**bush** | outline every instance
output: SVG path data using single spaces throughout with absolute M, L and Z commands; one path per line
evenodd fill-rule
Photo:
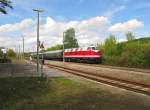
M 111 35 L 105 40 L 105 42 L 102 47 L 102 49 L 104 56 L 112 56 L 117 54 L 117 49 L 116 40 L 115 36 Z
M 127 43 L 124 48 L 122 53 L 121 54 L 121 55 L 118 59 L 118 65 L 120 65 L 132 67 L 146 67 L 146 68 L 150 67 L 149 65 L 148 67 L 150 60 L 150 54 L 149 56 L 150 49 L 150 45 L 146 44 L 139 44 L 134 42 L 132 43 Z
M 3 56 L 3 53 L 0 49 L 0 58 L 4 57 Z
M 102 58 L 102 62 L 103 64 L 116 65 L 117 63 L 118 56 L 105 56 L 105 54 Z
M 144 42 L 143 38 L 142 41 L 138 40 L 131 40 L 127 42 L 119 43 L 117 44 L 115 40 L 115 38 L 109 37 L 105 42 L 102 46 L 101 44 L 101 49 L 103 53 L 103 57 L 102 62 L 104 64 L 115 65 L 124 66 L 133 67 L 146 68 L 150 68 L 150 41 L 147 41 L 147 40 Z
M 60 44 L 53 46 L 49 48 L 48 47 L 46 51 L 51 51 L 58 50 L 62 50 L 63 49 L 63 45 L 58 45 Z
M 10 48 L 7 52 L 7 55 L 9 58 L 16 57 L 16 53 L 11 49 Z

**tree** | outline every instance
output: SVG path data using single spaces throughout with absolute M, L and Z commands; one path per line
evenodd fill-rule
M 4 57 L 3 56 L 3 53 L 0 48 L 0 58 Z
M 135 38 L 135 37 L 132 32 L 127 32 L 126 35 L 127 40 L 130 41 L 134 40 Z
M 103 46 L 103 50 L 105 55 L 107 56 L 111 56 L 116 54 L 117 52 L 117 47 L 116 43 L 117 43 L 116 39 L 114 35 L 110 35 L 105 41 L 105 42 Z
M 64 34 L 64 48 L 67 48 L 65 49 L 70 48 L 78 48 L 79 46 L 76 38 L 75 37 L 75 32 L 74 28 L 70 28 L 67 30 L 66 31 Z
M 49 48 L 48 47 L 46 51 L 51 51 L 58 50 L 62 50 L 63 49 L 63 45 L 58 44 L 58 45 L 53 46 Z
M 12 9 L 13 7 L 12 6 L 12 2 L 9 0 L 0 0 L 0 12 L 4 14 L 8 14 L 7 13 L 6 9 L 7 7 Z
M 8 57 L 16 57 L 16 53 L 11 49 L 10 48 L 7 52 Z

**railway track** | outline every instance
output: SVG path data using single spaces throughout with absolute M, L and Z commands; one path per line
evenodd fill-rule
M 85 72 L 78 70 L 67 68 L 49 64 L 47 64 L 47 66 L 53 68 L 63 71 L 79 76 L 89 79 L 99 82 L 114 86 L 121 88 L 122 88 L 132 91 L 139 93 L 140 93 L 150 96 L 150 86 L 148 85 L 146 85 L 138 83 L 133 82 L 120 79 L 110 77 L 106 76 L 98 75 L 100 74 L 95 74 L 87 72 Z
M 98 67 L 109 68 L 114 69 L 127 70 L 131 71 L 140 72 L 149 73 L 150 75 L 150 70 L 148 69 L 142 69 L 136 68 L 122 67 L 112 66 L 108 65 L 98 64 L 90 64 L 80 63 L 76 63 L 79 65 L 85 65 L 89 66 Z
M 141 69 L 135 68 L 121 67 L 114 66 L 99 64 L 90 64 L 84 63 L 80 63 L 74 62 L 76 63 L 72 62 L 66 62 L 69 64 L 70 63 L 71 64 L 82 65 L 86 66 L 85 65 L 89 66 L 96 67 L 108 68 L 113 69 L 126 70 L 138 72 L 142 72 L 150 74 L 150 69 Z M 59 61 L 55 61 L 53 62 L 57 62 Z M 45 60 L 48 61 L 50 60 Z M 61 60 L 60 62 L 62 62 Z

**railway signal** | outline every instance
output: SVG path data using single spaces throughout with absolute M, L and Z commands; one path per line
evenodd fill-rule
M 42 55 L 41 53 L 42 56 L 41 65 L 41 74 L 43 77 L 43 69 L 44 59 L 43 54 L 44 46 L 44 42 L 40 43 L 39 42 L 39 47 L 41 50 Z
M 44 42 L 43 42 L 38 46 L 42 49 L 44 49 Z

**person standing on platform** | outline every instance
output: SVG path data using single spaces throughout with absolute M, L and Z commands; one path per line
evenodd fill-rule
M 30 63 L 31 65 L 32 59 L 31 55 L 29 58 L 30 59 Z

